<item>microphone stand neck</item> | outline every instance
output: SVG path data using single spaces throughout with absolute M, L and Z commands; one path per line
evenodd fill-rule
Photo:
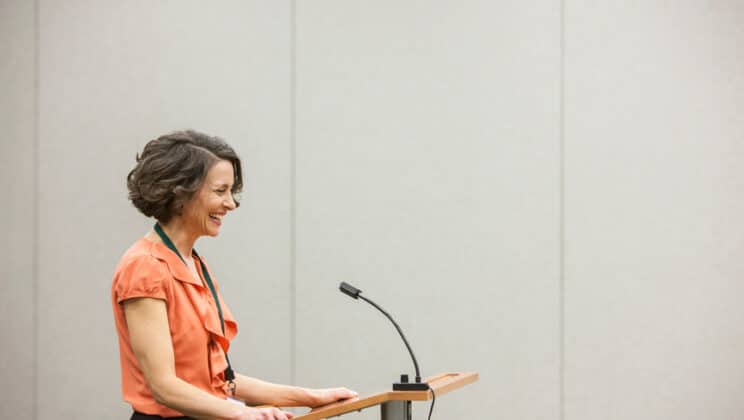
M 395 327 L 403 341 L 413 361 L 416 375 L 415 379 L 415 383 L 408 382 L 407 375 L 401 375 L 401 383 L 393 383 L 393 390 L 425 390 L 429 389 L 428 383 L 422 383 L 418 364 L 414 354 L 407 340 L 400 327 L 390 315 L 378 305 L 369 299 L 360 294 L 357 296 L 377 309 L 389 319 Z

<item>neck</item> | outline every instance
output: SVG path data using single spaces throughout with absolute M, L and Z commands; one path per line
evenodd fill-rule
M 159 223 L 162 229 L 173 243 L 178 251 L 184 259 L 191 258 L 193 247 L 198 236 L 189 231 L 179 218 L 173 218 L 167 224 Z

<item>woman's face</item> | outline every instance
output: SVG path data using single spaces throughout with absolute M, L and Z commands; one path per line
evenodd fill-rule
M 234 179 L 233 165 L 227 160 L 220 160 L 209 170 L 201 187 L 184 207 L 182 217 L 188 229 L 198 236 L 218 236 L 223 217 L 230 211 L 236 209 L 231 190 Z

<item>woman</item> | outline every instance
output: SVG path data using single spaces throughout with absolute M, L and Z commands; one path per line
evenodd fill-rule
M 134 408 L 133 419 L 181 418 L 218 419 L 292 419 L 292 414 L 276 408 L 254 408 L 246 405 L 301 406 L 313 407 L 356 396 L 354 392 L 344 388 L 317 390 L 269 383 L 233 372 L 227 355 L 231 339 L 237 334 L 237 324 L 221 296 L 206 264 L 192 247 L 200 236 L 218 236 L 224 216 L 239 206 L 235 196 L 242 188 L 241 162 L 232 148 L 221 139 L 192 131 L 183 131 L 163 136 L 148 142 L 127 179 L 130 200 L 144 215 L 158 220 L 154 228 L 127 250 L 116 269 L 112 287 L 112 302 L 119 341 L 123 396 Z

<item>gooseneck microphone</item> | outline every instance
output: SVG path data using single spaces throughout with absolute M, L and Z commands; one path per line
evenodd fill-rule
M 404 374 L 401 375 L 401 381 L 393 384 L 393 390 L 409 391 L 418 390 L 428 390 L 429 386 L 428 383 L 422 382 L 418 364 L 414 354 L 407 340 L 399 326 L 391 316 L 377 304 L 361 295 L 362 291 L 345 282 L 341 282 L 339 288 L 340 291 L 356 300 L 360 298 L 376 308 L 388 318 L 394 325 L 402 339 L 413 361 L 416 375 L 415 378 L 415 382 L 412 383 L 408 381 L 408 375 Z

